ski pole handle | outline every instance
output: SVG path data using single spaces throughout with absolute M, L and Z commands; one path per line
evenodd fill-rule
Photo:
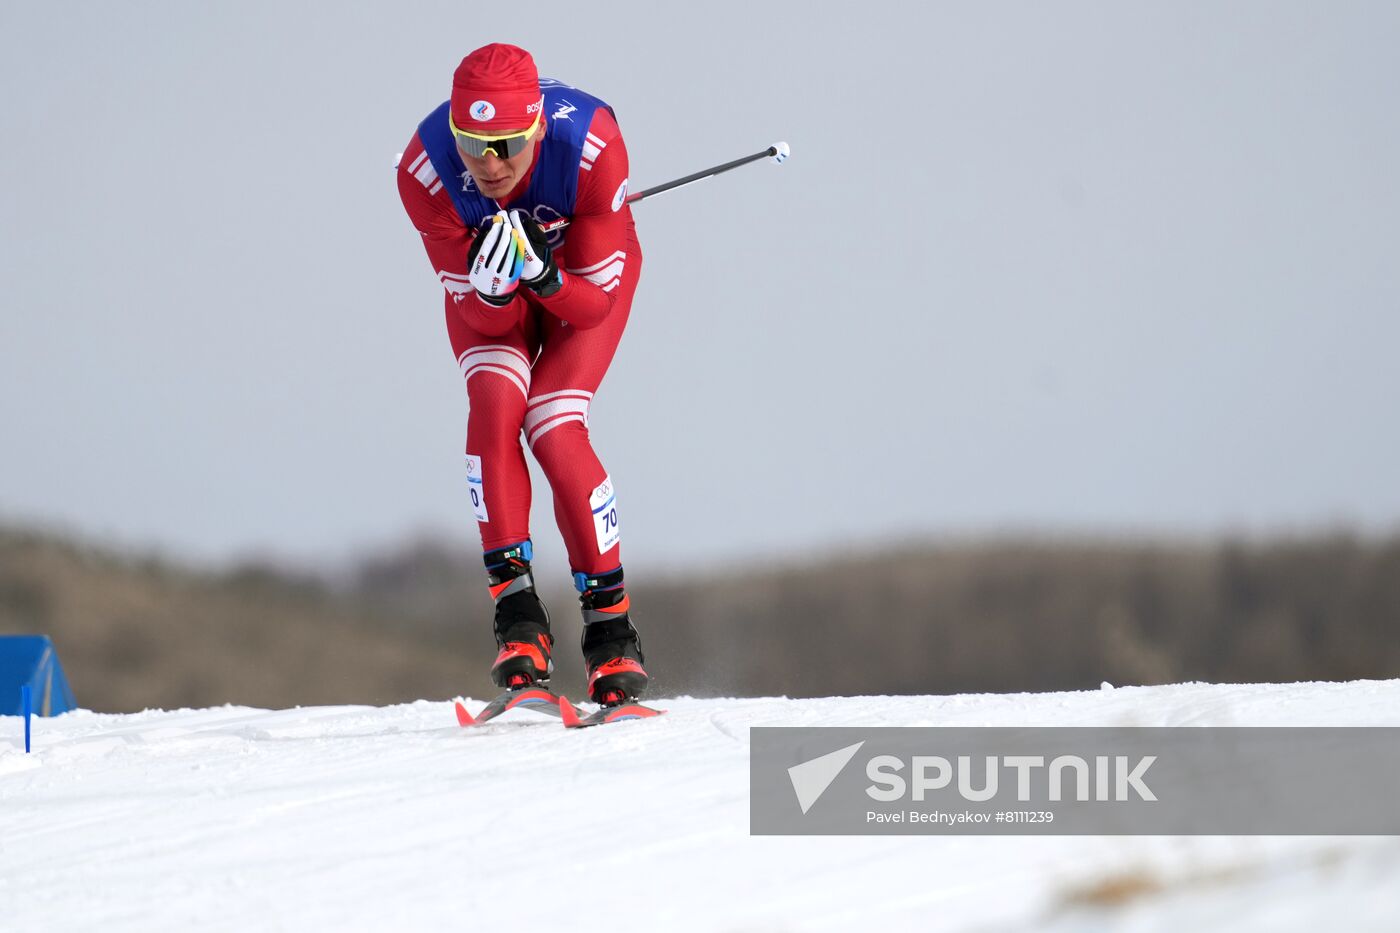
M 744 165 L 769 157 L 777 164 L 784 162 L 790 155 L 790 149 L 787 143 L 779 141 L 766 149 L 653 187 L 630 195 L 623 202 L 629 205 L 655 195 L 724 173 Z M 570 218 L 560 218 L 541 225 L 541 230 L 547 233 L 567 227 L 570 222 Z

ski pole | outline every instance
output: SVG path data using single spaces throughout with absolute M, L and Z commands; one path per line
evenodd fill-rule
M 655 195 L 724 173 L 736 168 L 764 158 L 771 158 L 776 165 L 783 162 L 790 156 L 790 148 L 786 142 L 776 142 L 765 150 L 676 179 L 630 195 L 623 202 L 629 205 Z M 566 227 L 570 222 L 569 218 L 560 218 L 541 225 L 541 230 L 547 233 Z

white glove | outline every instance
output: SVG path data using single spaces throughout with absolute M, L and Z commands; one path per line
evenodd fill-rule
M 484 221 L 479 229 L 468 253 L 469 280 L 479 297 L 486 303 L 503 307 L 514 297 L 525 263 L 525 239 L 517 234 L 507 213 L 501 210 Z
M 523 268 L 519 279 L 527 283 L 540 279 L 546 270 L 551 251 L 541 233 L 540 248 L 531 243 L 531 232 L 522 217 L 529 218 L 528 223 L 538 232 L 538 226 L 529 215 L 516 209 L 509 211 L 509 218 L 512 229 L 516 233 L 523 248 Z
M 524 266 L 521 276 L 521 284 L 542 298 L 551 297 L 563 287 L 563 276 L 559 269 L 547 236 L 531 214 L 519 210 L 509 211 L 512 226 L 523 246 Z

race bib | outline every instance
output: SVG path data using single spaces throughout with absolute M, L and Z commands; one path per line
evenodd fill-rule
M 475 517 L 481 523 L 489 522 L 485 499 L 481 457 L 468 454 L 466 458 L 466 465 L 470 496 Z
M 619 543 L 620 537 L 615 493 L 609 477 L 605 477 L 603 483 L 594 489 L 590 497 L 590 505 L 593 515 L 599 552 L 603 554 Z

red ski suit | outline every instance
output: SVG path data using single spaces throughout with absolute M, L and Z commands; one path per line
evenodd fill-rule
M 502 310 L 480 300 L 468 283 L 467 256 L 475 231 L 465 225 L 444 185 L 466 183 L 467 179 L 439 179 L 416 132 L 396 171 L 400 196 L 444 288 L 448 335 L 466 383 L 470 409 L 466 443 L 469 471 L 478 457 L 483 502 L 476 510 L 484 551 L 529 539 L 530 480 L 521 443 L 522 431 L 552 488 L 556 518 L 574 572 L 603 573 L 621 566 L 620 545 L 604 529 L 593 505 L 608 475 L 591 446 L 587 427 L 589 406 L 610 364 L 628 319 L 643 259 L 629 206 L 613 207 L 628 172 L 627 151 L 615 120 L 605 107 L 595 111 L 580 166 L 575 211 L 554 256 L 565 277 L 560 291 L 543 300 L 522 285 L 513 301 Z M 500 207 L 507 210 L 527 190 L 540 153 L 536 146 L 535 163 Z

